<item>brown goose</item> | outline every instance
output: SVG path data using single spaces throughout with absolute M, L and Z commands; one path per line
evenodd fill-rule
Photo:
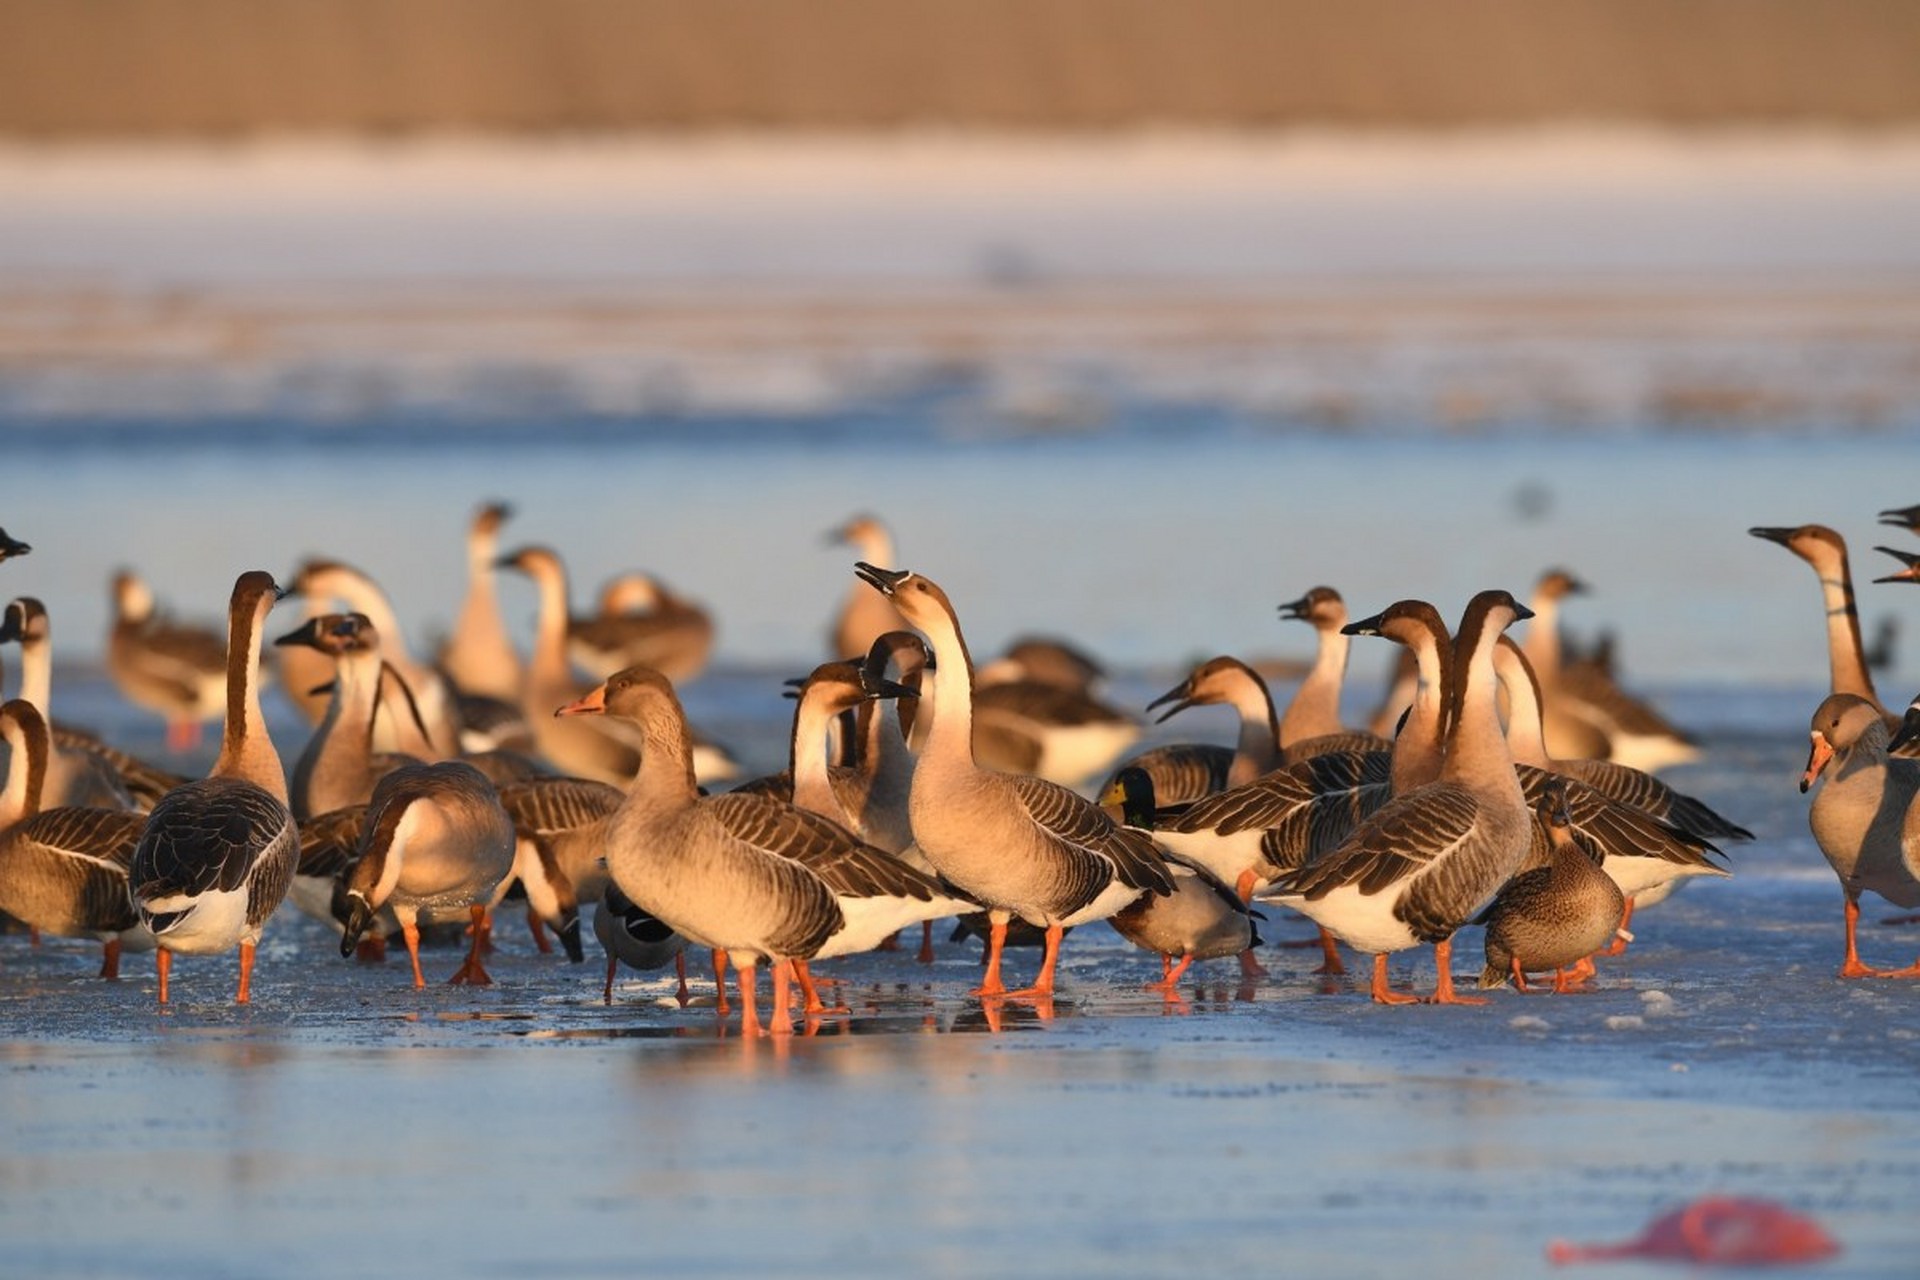
M 210 775 L 170 791 L 149 814 L 129 869 L 130 892 L 140 919 L 158 938 L 158 1002 L 168 1003 L 171 954 L 212 954 L 239 945 L 240 977 L 235 1003 L 247 1003 L 256 945 L 264 924 L 285 895 L 298 860 L 298 841 L 280 760 L 268 736 L 260 705 L 259 666 L 264 618 L 282 593 L 267 573 L 252 570 L 237 578 L 229 606 L 227 714 L 221 748 Z
M 1596 843 L 1576 836 L 1568 806 L 1566 780 L 1555 776 L 1544 785 L 1535 809 L 1550 839 L 1549 865 L 1521 872 L 1505 885 L 1475 922 L 1485 926 L 1485 966 L 1477 984 L 1484 990 L 1511 982 L 1520 992 L 1528 990 L 1525 973 L 1554 970 L 1556 994 L 1582 987 L 1593 972 L 1591 958 L 1605 947 L 1619 926 L 1626 901 L 1617 883 L 1602 869 L 1606 856 Z
M 52 724 L 50 708 L 53 666 L 50 622 L 42 602 L 32 597 L 18 597 L 7 604 L 0 626 L 0 643 L 15 642 L 21 649 L 21 682 L 19 696 L 36 707 L 49 726 L 51 743 L 43 801 L 47 807 L 67 806 L 133 809 L 139 807 L 127 781 L 97 738 L 89 734 L 63 732 Z
M 417 755 L 372 749 L 376 720 L 382 707 L 381 686 L 386 672 L 380 654 L 378 633 L 364 613 L 316 614 L 294 631 L 275 638 L 276 647 L 301 646 L 328 656 L 335 665 L 327 711 L 295 763 L 289 790 L 292 813 L 302 822 L 320 813 L 367 803 L 380 780 L 400 767 L 422 762 Z M 388 736 L 401 742 L 411 737 L 416 748 L 431 752 L 422 727 L 414 724 Z
M 694 943 L 727 952 L 736 965 L 744 1033 L 762 1035 L 754 997 L 754 969 L 763 958 L 772 964 L 776 989 L 772 1033 L 788 1034 L 790 961 L 809 958 L 847 923 L 831 886 L 802 860 L 819 850 L 838 851 L 856 844 L 832 823 L 768 797 L 736 793 L 702 796 L 693 773 L 692 742 L 683 711 L 670 683 L 647 668 L 629 668 L 555 713 L 560 716 L 607 715 L 633 722 L 643 739 L 640 766 L 619 809 L 605 822 L 604 833 L 608 872 L 630 899 Z
M 1278 741 L 1286 764 L 1329 751 L 1387 750 L 1391 743 L 1368 730 L 1348 730 L 1340 720 L 1340 699 L 1351 641 L 1344 630 L 1350 618 L 1341 595 L 1329 586 L 1316 586 L 1301 598 L 1279 605 L 1281 617 L 1307 621 L 1314 627 L 1318 640 L 1315 661 L 1302 679 L 1278 724 Z
M 493 502 L 483 505 L 472 517 L 466 539 L 468 573 L 466 593 L 452 632 L 437 661 L 440 668 L 463 697 L 479 697 L 518 706 L 523 678 L 521 660 L 504 623 L 497 594 L 496 567 L 500 529 L 513 513 L 505 502 Z
M 1920 977 L 1920 961 L 1902 970 L 1877 970 L 1859 960 L 1856 936 L 1860 894 L 1870 890 L 1904 908 L 1920 907 L 1920 762 L 1891 755 L 1887 728 L 1878 706 L 1857 694 L 1835 693 L 1823 701 L 1812 716 L 1810 758 L 1800 784 L 1803 793 L 1824 776 L 1825 782 L 1810 809 L 1810 824 L 1817 844 L 1839 878 L 1845 899 L 1845 954 L 1840 977 Z M 1910 747 L 1920 732 L 1908 734 L 1903 727 L 1901 747 Z
M 1381 1003 L 1406 1003 L 1413 999 L 1388 989 L 1385 955 L 1427 942 L 1435 945 L 1438 974 L 1433 1003 L 1454 1003 L 1473 999 L 1455 994 L 1450 969 L 1450 942 L 1454 931 L 1474 917 L 1521 866 L 1532 844 L 1532 819 L 1499 722 L 1493 661 L 1495 642 L 1507 625 L 1531 615 L 1509 593 L 1495 590 L 1479 593 L 1469 604 L 1458 629 L 1446 693 L 1448 720 L 1440 779 L 1397 796 L 1368 818 L 1345 843 L 1281 880 L 1278 900 L 1310 916 L 1350 945 L 1376 954 L 1372 996 Z
M 627 666 L 644 665 L 654 668 L 680 686 L 694 679 L 705 669 L 714 643 L 714 626 L 710 613 L 703 607 L 672 592 L 654 576 L 631 571 L 612 580 L 602 590 L 596 615 L 569 619 L 567 651 L 573 663 L 600 680 Z
M 199 743 L 202 722 L 219 717 L 225 704 L 226 646 L 222 636 L 211 630 L 176 623 L 157 612 L 153 593 L 139 576 L 123 569 L 112 581 L 114 617 L 108 641 L 107 668 L 116 686 L 129 701 L 166 718 L 168 747 L 175 752 L 189 751 Z
M 1007 995 L 999 970 L 1008 924 L 1015 915 L 1046 930 L 1045 958 L 1034 986 L 1021 994 L 1050 997 L 1063 929 L 1107 918 L 1145 893 L 1168 894 L 1174 886 L 1153 841 L 1114 822 L 1107 814 L 1074 793 L 1042 779 L 981 768 L 974 758 L 972 665 L 953 605 L 936 583 L 909 571 L 885 570 L 864 562 L 855 565 L 860 578 L 885 596 L 927 639 L 936 663 L 930 732 L 915 771 L 911 803 L 912 823 L 919 847 L 946 881 L 988 908 L 991 924 L 986 975 L 978 994 Z
M 1824 525 L 1810 524 L 1794 527 L 1753 527 L 1749 534 L 1784 546 L 1811 567 L 1820 581 L 1825 610 L 1831 693 L 1846 693 L 1862 698 L 1877 708 L 1891 730 L 1898 722 L 1878 697 L 1865 658 L 1846 542 L 1838 532 Z M 1920 743 L 1905 744 L 1897 754 L 1904 756 L 1920 755 Z
M 828 632 L 828 658 L 841 659 L 868 652 L 876 639 L 887 632 L 905 629 L 907 624 L 890 601 L 856 583 L 850 589 Z M 862 514 L 853 517 L 826 535 L 828 546 L 852 546 L 858 560 L 878 564 L 892 564 L 895 559 L 893 540 L 887 527 L 875 516 Z
M 116 978 L 122 949 L 151 950 L 155 940 L 137 916 L 127 890 L 127 868 L 145 821 L 144 815 L 123 809 L 40 806 L 51 743 L 45 721 L 31 702 L 18 698 L 0 706 L 0 734 L 12 749 L 4 792 L 0 794 L 0 910 L 40 932 L 63 936 L 94 937 L 104 944 L 101 978 Z
M 1232 748 L 1210 744 L 1176 743 L 1151 749 L 1129 759 L 1109 778 L 1103 791 L 1112 791 L 1126 767 L 1145 770 L 1159 805 L 1178 805 L 1249 783 L 1283 765 L 1278 742 L 1278 720 L 1266 682 L 1247 664 L 1224 654 L 1199 665 L 1182 684 L 1146 704 L 1148 712 L 1172 703 L 1157 719 L 1161 724 L 1183 710 L 1200 705 L 1228 705 L 1237 712 L 1239 724 L 1238 744 Z
M 419 919 L 469 912 L 472 929 L 469 953 L 450 983 L 491 984 L 480 959 L 488 908 L 502 887 L 515 858 L 515 833 L 491 783 L 469 764 L 453 761 L 405 766 L 382 779 L 372 796 L 355 860 L 342 878 L 348 910 L 341 942 L 342 956 L 350 955 L 383 906 L 398 918 L 411 961 L 415 988 L 426 986 L 419 959 Z

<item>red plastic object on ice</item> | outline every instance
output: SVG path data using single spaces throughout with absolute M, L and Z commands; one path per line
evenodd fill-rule
M 1742 1197 L 1707 1196 L 1656 1218 L 1638 1238 L 1617 1244 L 1577 1245 L 1557 1240 L 1547 1247 L 1548 1260 L 1559 1263 L 1635 1258 L 1740 1266 L 1808 1263 L 1830 1258 L 1840 1253 L 1840 1246 L 1815 1220 L 1769 1200 Z

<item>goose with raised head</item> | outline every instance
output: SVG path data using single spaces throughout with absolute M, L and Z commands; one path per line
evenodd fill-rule
M 677 1001 L 683 1009 L 689 1003 L 685 956 L 686 940 L 660 919 L 632 902 L 610 878 L 601 884 L 592 922 L 593 931 L 607 958 L 602 1004 L 611 1005 L 615 978 L 620 965 L 639 971 L 650 971 L 674 963 L 678 979 Z
M 973 733 L 973 668 L 954 607 L 940 586 L 912 571 L 883 569 L 862 561 L 855 568 L 860 578 L 890 600 L 929 643 L 936 665 L 929 732 L 914 775 L 910 812 L 917 843 L 944 880 L 988 908 L 991 925 L 986 976 L 977 994 L 1007 994 L 999 969 L 1009 921 L 1016 916 L 1045 930 L 1045 955 L 1034 985 L 1020 995 L 1051 996 L 1062 933 L 1068 927 L 1107 918 L 1146 893 L 1165 895 L 1174 889 L 1163 859 L 1150 837 L 1126 828 L 1074 792 L 1039 778 L 999 772 L 975 763 Z
M 1247 784 L 1284 764 L 1278 744 L 1278 718 L 1266 683 L 1250 666 L 1236 658 L 1222 654 L 1196 667 L 1184 682 L 1146 704 L 1148 713 L 1165 706 L 1156 723 L 1163 723 L 1186 709 L 1203 705 L 1226 705 L 1237 713 L 1238 735 L 1235 747 L 1203 743 L 1173 743 L 1150 749 L 1129 759 L 1109 777 L 1102 792 L 1112 792 L 1127 767 L 1145 770 L 1160 807 L 1181 804 Z
M 640 764 L 638 749 L 618 724 L 554 718 L 552 708 L 579 699 L 588 689 L 574 677 L 567 653 L 568 581 L 564 564 L 555 550 L 530 545 L 503 556 L 498 565 L 525 574 L 535 583 L 538 599 L 533 649 L 527 668 L 523 704 L 538 753 L 567 774 L 623 787 L 633 778 Z M 693 742 L 697 775 L 703 782 L 736 775 L 738 767 L 724 751 L 696 735 Z
M 628 897 L 693 943 L 726 952 L 735 963 L 745 1034 L 762 1034 L 753 991 L 758 962 L 768 960 L 774 971 L 774 1034 L 790 1033 L 789 986 L 791 961 L 808 959 L 847 924 L 832 887 L 802 860 L 816 847 L 840 849 L 856 843 L 833 823 L 769 797 L 736 793 L 703 796 L 694 775 L 691 736 L 678 698 L 669 681 L 647 668 L 629 668 L 554 712 L 556 716 L 606 715 L 632 722 L 642 738 L 641 762 L 618 809 L 605 822 L 603 833 L 608 873 Z
M 36 597 L 18 597 L 8 603 L 0 620 L 0 643 L 17 642 L 21 651 L 21 683 L 18 696 L 33 704 L 48 724 L 51 746 L 42 801 L 49 808 L 65 806 L 132 809 L 139 807 L 129 785 L 96 737 L 55 727 L 51 711 L 52 673 L 51 627 L 45 608 Z
M 1567 799 L 1568 780 L 1555 776 L 1546 782 L 1536 803 L 1536 815 L 1549 840 L 1548 864 L 1521 872 L 1507 883 L 1474 922 L 1485 926 L 1485 965 L 1477 985 L 1484 990 L 1512 983 L 1518 991 L 1527 991 L 1526 973 L 1554 971 L 1554 992 L 1562 993 L 1582 987 L 1593 972 L 1592 957 L 1604 949 L 1621 924 L 1626 899 L 1615 880 L 1602 869 L 1607 856 L 1597 843 L 1575 833 Z
M 42 792 L 51 745 L 46 722 L 32 702 L 17 698 L 0 706 L 0 736 L 12 748 L 4 791 L 0 793 L 0 910 L 39 932 L 61 936 L 92 937 L 104 944 L 101 978 L 116 978 L 122 949 L 147 950 L 154 946 L 153 936 L 141 922 L 128 895 L 127 869 L 145 821 L 144 815 L 123 809 L 42 806 Z
M 1316 586 L 1299 598 L 1278 606 L 1282 618 L 1308 621 L 1317 635 L 1316 658 L 1296 689 L 1278 724 L 1278 741 L 1286 764 L 1331 751 L 1387 750 L 1390 741 L 1367 730 L 1348 730 L 1340 720 L 1340 700 L 1349 653 L 1348 610 L 1339 592 L 1329 586 Z
M 521 660 L 505 626 L 498 597 L 496 565 L 501 528 L 513 513 L 510 505 L 499 501 L 483 504 L 473 515 L 466 534 L 467 588 L 454 628 L 439 656 L 438 665 L 462 698 L 477 697 L 518 707 L 523 676 Z
M 379 637 L 383 659 L 400 680 L 385 687 L 382 696 L 390 702 L 391 715 L 378 720 L 374 747 L 381 750 L 414 750 L 405 736 L 416 722 L 424 725 L 433 760 L 457 756 L 461 747 L 456 694 L 439 671 L 413 658 L 399 619 L 385 591 L 365 572 L 336 561 L 316 559 L 301 565 L 290 592 L 305 599 L 311 609 L 344 600 L 348 610 L 366 616 Z M 317 701 L 304 707 L 311 720 L 323 719 L 326 703 Z M 304 689 L 289 687 L 291 695 L 310 694 L 328 678 L 324 675 Z M 288 654 L 300 654 L 312 651 L 294 647 Z
M 1522 865 L 1532 845 L 1532 818 L 1499 721 L 1493 655 L 1500 633 L 1531 614 L 1506 591 L 1490 590 L 1473 597 L 1457 630 L 1445 696 L 1447 721 L 1440 778 L 1396 796 L 1372 815 L 1340 846 L 1284 877 L 1278 900 L 1321 923 L 1348 944 L 1376 955 L 1371 995 L 1380 1003 L 1407 1003 L 1414 999 L 1388 988 L 1386 956 L 1426 942 L 1435 946 L 1438 976 L 1431 1002 L 1453 1003 L 1471 1000 L 1454 992 L 1450 964 L 1452 935 L 1472 919 Z
M 264 925 L 287 892 L 299 856 L 297 830 L 288 804 L 284 771 L 268 734 L 260 702 L 259 671 L 264 619 L 282 593 L 268 573 L 250 570 L 236 579 L 229 606 L 227 709 L 221 748 L 209 776 L 170 791 L 149 814 L 129 868 L 129 890 L 140 919 L 157 936 L 158 1002 L 167 1004 L 172 954 L 213 954 L 238 945 L 240 978 L 235 1003 L 248 1003 L 256 946 Z
M 275 638 L 276 647 L 301 646 L 329 656 L 335 666 L 327 710 L 296 761 L 289 789 L 290 809 L 302 823 L 315 815 L 368 802 L 380 780 L 401 767 L 422 762 L 417 755 L 373 749 L 376 719 L 382 708 L 381 685 L 386 672 L 380 653 L 378 632 L 364 613 L 319 614 L 307 619 L 298 629 Z M 419 746 L 432 750 L 421 727 L 413 725 Z M 389 739 L 404 740 L 407 735 L 395 733 Z
M 1891 731 L 1899 718 L 1890 713 L 1877 694 L 1866 662 L 1845 537 L 1829 527 L 1815 523 L 1796 527 L 1756 527 L 1749 529 L 1750 535 L 1782 545 L 1812 568 L 1820 582 L 1825 613 L 1830 680 L 1829 692 L 1850 694 L 1868 701 L 1878 710 Z M 1897 752 L 1904 756 L 1920 754 L 1920 742 Z
M 849 590 L 828 632 L 828 658 L 841 659 L 868 652 L 876 639 L 887 632 L 906 629 L 908 625 L 890 601 L 856 582 Z M 895 550 L 890 530 L 875 516 L 860 513 L 826 534 L 826 545 L 834 547 L 851 546 L 858 560 L 876 564 L 894 564 Z
M 1263 976 L 1252 950 L 1260 943 L 1253 914 L 1231 886 L 1201 867 L 1170 857 L 1166 860 L 1174 891 L 1166 895 L 1145 894 L 1110 917 L 1109 924 L 1127 941 L 1162 958 L 1162 980 L 1147 986 L 1177 1000 L 1176 985 L 1194 962 L 1238 955 L 1243 980 Z M 1118 809 L 1121 823 L 1152 836 L 1155 805 L 1152 776 L 1146 769 L 1124 767 L 1100 797 L 1102 808 Z
M 1920 977 L 1920 961 L 1901 970 L 1879 970 L 1867 966 L 1859 960 L 1856 937 L 1860 895 L 1868 890 L 1904 908 L 1920 907 L 1920 762 L 1889 754 L 1892 746 L 1908 747 L 1920 739 L 1920 722 L 1909 733 L 1904 724 L 1898 744 L 1891 742 L 1881 709 L 1858 694 L 1834 693 L 1822 702 L 1811 717 L 1809 762 L 1799 784 L 1803 793 L 1824 777 L 1824 782 L 1810 809 L 1810 825 L 1817 844 L 1839 878 L 1845 899 L 1845 953 L 1840 977 Z
M 128 569 L 115 574 L 111 586 L 114 613 L 107 648 L 107 670 L 122 695 L 135 704 L 166 719 L 168 748 L 176 753 L 190 750 L 199 743 L 202 723 L 220 716 L 224 708 L 227 653 L 224 637 L 213 630 L 174 622 L 158 611 L 154 595 L 144 580 Z
M 342 955 L 350 955 L 383 906 L 397 917 L 410 957 L 415 988 L 426 986 L 419 958 L 419 918 L 449 917 L 465 910 L 472 920 L 469 953 L 449 983 L 485 985 L 492 983 L 480 960 L 488 908 L 502 889 L 515 858 L 515 832 L 492 784 L 469 764 L 452 761 L 404 766 L 382 779 L 374 791 L 355 860 L 342 879 L 349 911 L 340 943 Z
M 569 619 L 567 651 L 573 663 L 600 680 L 627 666 L 644 665 L 659 671 L 679 687 L 699 676 L 706 667 L 714 642 L 714 623 L 708 609 L 673 592 L 656 577 L 637 571 L 619 575 L 602 588 L 596 615 Z

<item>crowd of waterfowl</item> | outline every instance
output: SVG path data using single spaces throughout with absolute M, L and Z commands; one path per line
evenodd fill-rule
M 1358 620 L 1328 586 L 1280 607 L 1316 629 L 1317 653 L 1283 710 L 1253 666 L 1227 655 L 1203 663 L 1147 710 L 1224 703 L 1240 715 L 1238 743 L 1138 747 L 1140 720 L 1097 697 L 1098 665 L 1067 643 L 1029 639 L 976 666 L 955 603 L 934 579 L 900 567 L 881 522 L 859 517 L 833 534 L 859 556 L 822 665 L 797 680 L 788 770 L 742 783 L 725 752 L 690 726 L 675 687 L 701 674 L 715 639 L 707 611 L 643 573 L 610 583 L 594 616 L 573 618 L 562 557 L 542 546 L 501 552 L 505 507 L 488 505 L 470 523 L 468 594 L 444 649 L 429 663 L 409 653 L 392 604 L 364 571 L 313 560 L 284 584 L 255 569 L 234 581 L 224 637 L 169 621 L 135 573 L 118 575 L 107 669 L 127 699 L 164 717 L 176 748 L 219 719 L 220 751 L 207 777 L 184 779 L 47 714 L 53 669 L 47 613 L 32 595 L 11 600 L 0 637 L 19 645 L 19 694 L 0 708 L 9 757 L 0 806 L 0 908 L 34 932 L 100 939 L 103 977 L 116 977 L 122 951 L 157 949 L 158 1001 L 169 1002 L 172 956 L 239 952 L 238 1002 L 246 1002 L 261 931 L 286 901 L 338 929 L 342 955 L 375 954 L 397 936 L 422 987 L 421 928 L 466 926 L 467 954 L 451 981 L 482 983 L 495 910 L 522 899 L 535 940 L 582 961 L 581 908 L 607 957 L 606 999 L 619 967 L 677 968 L 684 1006 L 689 944 L 713 950 L 719 1014 L 732 1014 L 723 973 L 732 963 L 744 1031 L 791 1029 L 789 981 L 797 981 L 808 1019 L 832 1016 L 810 966 L 917 934 L 928 960 L 934 922 L 959 915 L 988 940 L 979 999 L 1051 1001 L 1064 934 L 1098 920 L 1160 958 L 1167 999 L 1195 961 L 1235 958 L 1246 979 L 1260 978 L 1258 904 L 1277 904 L 1319 925 L 1325 972 L 1344 972 L 1343 947 L 1372 957 L 1371 998 L 1382 1003 L 1479 1001 L 1455 989 L 1450 946 L 1463 925 L 1483 925 L 1482 989 L 1552 977 L 1555 992 L 1590 982 L 1596 956 L 1625 948 L 1632 918 L 1691 877 L 1729 875 L 1724 846 L 1750 833 L 1652 774 L 1698 753 L 1690 739 L 1616 684 L 1605 652 L 1563 652 L 1556 609 L 1581 583 L 1550 570 L 1523 602 L 1503 589 L 1475 594 L 1452 625 L 1433 603 L 1407 598 Z M 1755 528 L 1814 567 L 1825 597 L 1833 694 L 1814 712 L 1804 789 L 1827 779 L 1811 808 L 1811 829 L 1844 888 L 1846 977 L 1920 975 L 1861 963 L 1854 928 L 1862 892 L 1920 907 L 1920 701 L 1900 719 L 1878 702 L 1863 653 L 1844 541 L 1829 528 Z M 1343 725 L 1339 698 L 1352 635 L 1378 635 L 1401 646 L 1402 670 L 1370 726 Z M 261 714 L 262 661 L 270 631 L 283 689 L 314 727 L 288 770 Z M 503 625 L 494 576 L 503 568 L 528 575 L 540 595 L 533 647 L 524 660 Z M 1391 985 L 1388 956 L 1432 945 L 1439 976 L 1424 998 Z M 1015 990 L 1002 973 L 1009 934 L 1025 931 L 1044 948 L 1037 975 Z M 270 611 L 288 594 L 307 606 L 297 626 L 269 628 Z M 762 962 L 773 970 L 773 1012 L 763 1025 L 754 984 Z M 1920 507 L 1882 513 L 1885 522 L 1920 532 Z M 1920 556 L 1888 550 L 1906 565 L 1893 579 L 1920 580 Z M 32 550 L 0 532 L 0 560 Z

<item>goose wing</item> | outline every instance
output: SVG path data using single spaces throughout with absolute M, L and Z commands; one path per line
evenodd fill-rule
M 1480 805 L 1471 790 L 1443 782 L 1416 788 L 1373 814 L 1341 845 L 1284 877 L 1275 887 L 1311 900 L 1322 898 L 1337 889 L 1351 886 L 1370 896 L 1441 864 L 1472 836 Z
M 730 791 L 705 802 L 707 808 L 733 837 L 764 851 L 797 862 L 822 880 L 836 896 L 860 898 L 889 896 L 928 901 L 945 893 L 937 881 L 858 839 L 831 820 L 776 800 Z
M 1111 864 L 1113 875 L 1128 887 L 1163 895 L 1173 892 L 1173 886 L 1160 850 L 1146 833 L 1120 825 L 1071 790 L 1032 776 L 1010 776 L 1007 780 L 1031 822 L 1057 846 L 1092 854 Z

